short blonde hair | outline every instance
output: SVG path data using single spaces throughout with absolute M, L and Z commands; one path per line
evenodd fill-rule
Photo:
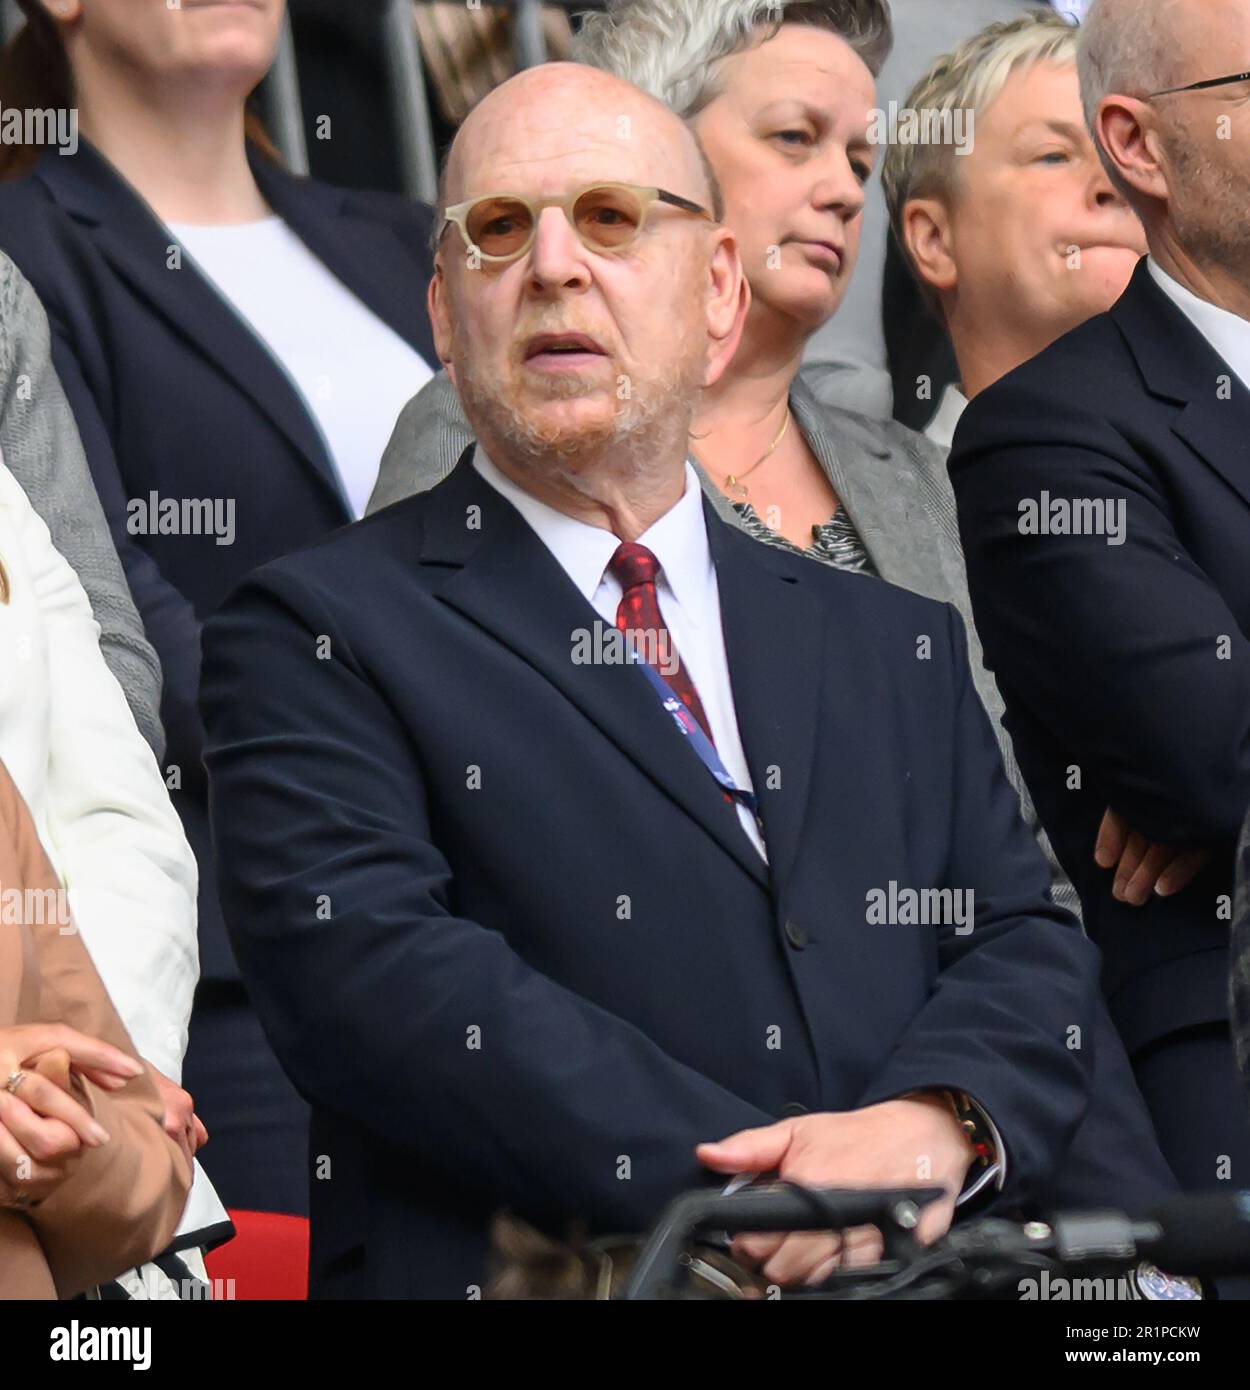
M 1078 41 L 1077 28 L 1050 9 L 1029 12 L 1017 19 L 989 25 L 953 51 L 936 59 L 907 96 L 904 106 L 915 111 L 966 111 L 971 112 L 975 137 L 975 123 L 999 95 L 1011 75 L 1020 68 L 1043 62 L 1076 65 Z M 892 230 L 909 265 L 912 261 L 902 233 L 902 212 L 909 199 L 934 196 L 950 202 L 955 191 L 958 157 L 952 144 L 945 142 L 928 144 L 895 142 L 888 145 L 882 167 L 882 182 Z M 921 286 L 932 300 L 928 286 Z

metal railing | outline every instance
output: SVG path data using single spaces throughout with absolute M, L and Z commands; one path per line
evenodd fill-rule
M 412 0 L 389 0 L 383 20 L 383 39 L 387 62 L 394 129 L 397 135 L 401 185 L 408 196 L 431 205 L 437 201 L 437 156 L 424 71 L 418 41 Z
M 15 35 L 25 21 L 22 13 L 15 0 L 4 0 L 0 7 L 0 41 L 6 42 Z
M 515 0 L 512 21 L 512 35 L 514 60 L 519 70 L 539 65 L 547 60 L 547 50 L 543 27 L 542 0 Z
M 415 24 L 414 0 L 387 0 L 382 20 L 391 111 L 398 144 L 401 185 L 407 196 L 432 204 L 437 198 L 437 154 L 425 72 Z M 275 61 L 260 88 L 259 99 L 267 128 L 289 169 L 301 175 L 309 171 L 308 151 L 290 14 L 285 17 Z M 543 0 L 508 0 L 512 13 L 513 58 L 519 70 L 537 65 L 548 59 L 543 24 Z M 15 0 L 0 0 L 0 39 L 8 41 L 25 20 Z M 602 0 L 559 0 L 571 12 L 602 7 Z M 498 4 L 501 0 L 482 0 L 487 4 Z
M 411 197 L 431 204 L 437 200 L 437 157 L 423 63 L 415 28 L 414 0 L 389 0 L 384 21 L 387 59 L 395 130 L 398 136 L 402 188 Z M 512 41 L 514 61 L 519 71 L 545 62 L 548 56 L 543 24 L 543 0 L 502 0 L 512 8 Z M 555 0 L 571 13 L 603 8 L 603 0 Z M 498 5 L 501 0 L 482 0 L 486 5 Z
M 259 95 L 266 127 L 288 168 L 296 174 L 305 175 L 310 171 L 291 18 L 288 12 L 284 18 L 275 60 L 261 87 Z

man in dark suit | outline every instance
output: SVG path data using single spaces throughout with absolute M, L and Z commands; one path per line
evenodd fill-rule
M 1006 702 L 1014 744 L 1052 842 L 1082 896 L 1086 926 L 1105 953 L 1104 985 L 1167 1157 L 1183 1187 L 1250 1186 L 1250 1121 L 1236 1079 L 1228 1033 L 1228 952 L 1233 848 L 1250 800 L 1250 591 L 1250 471 L 1244 443 L 1250 428 L 1250 248 L 1244 233 L 1244 195 L 1249 188 L 1247 82 L 1224 81 L 1211 52 L 1250 56 L 1250 5 L 1241 0 L 1145 6 L 1097 0 L 1081 37 L 1082 98 L 1109 173 L 1142 218 L 1150 249 L 1119 302 L 977 396 L 959 424 L 951 465 L 978 629 Z M 1098 822 L 1108 804 L 1134 829 L 1122 855 L 1096 846 Z M 1203 871 L 1178 893 L 1149 888 L 1178 851 Z M 1134 41 L 1144 23 L 1154 26 L 1148 46 Z
M 483 1280 L 490 1214 L 504 1205 L 546 1228 L 642 1231 L 681 1190 L 767 1170 L 808 1183 L 940 1183 L 947 1195 L 926 1212 L 921 1234 L 937 1236 L 962 1200 L 1023 1201 L 1052 1173 L 1088 1103 L 1097 956 L 1072 919 L 1049 901 L 1046 866 L 1023 824 L 967 666 L 963 628 L 951 608 L 760 545 L 717 519 L 683 458 L 699 387 L 717 379 L 735 347 L 746 305 L 737 251 L 691 133 L 667 108 L 605 72 L 554 63 L 517 76 L 477 106 L 452 148 L 431 307 L 439 353 L 460 389 L 478 444 L 442 484 L 255 573 L 206 626 L 203 707 L 222 900 L 236 952 L 275 1050 L 314 1109 L 311 1286 L 315 1296 L 470 1296 Z M 839 1259 L 864 1258 L 831 1235 L 750 1238 L 737 1248 L 779 1284 L 824 1278 Z

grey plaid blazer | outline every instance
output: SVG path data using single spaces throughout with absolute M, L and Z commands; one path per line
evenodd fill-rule
M 51 533 L 52 542 L 75 571 L 86 592 L 99 628 L 102 655 L 122 688 L 141 732 L 159 758 L 165 748 L 160 718 L 161 670 L 130 594 L 87 463 L 74 418 L 52 364 L 50 328 L 46 314 L 32 287 L 9 258 L 0 253 L 0 447 L 4 462 Z
M 881 579 L 918 594 L 954 605 L 964 620 L 974 681 L 998 737 L 1007 774 L 1020 797 L 1024 817 L 1051 865 L 1053 898 L 1080 917 L 1079 900 L 1039 822 L 1003 722 L 1004 705 L 992 674 L 986 669 L 973 619 L 953 496 L 946 469 L 946 451 L 893 420 L 873 418 L 822 404 L 816 394 L 823 368 L 805 366 L 793 384 L 790 400 L 795 419 L 851 518 Z M 449 474 L 473 437 L 456 391 L 441 371 L 404 407 L 383 457 L 379 477 L 368 506 L 369 513 L 430 488 Z M 730 502 L 695 463 L 710 504 L 729 525 L 741 526 Z

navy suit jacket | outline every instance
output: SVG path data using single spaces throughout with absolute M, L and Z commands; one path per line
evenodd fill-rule
M 572 642 L 598 618 L 532 529 L 472 468 L 467 455 L 444 482 L 252 575 L 206 626 L 203 698 L 211 805 L 225 915 L 250 990 L 276 1053 L 313 1108 L 312 1293 L 462 1297 L 482 1280 L 489 1214 L 505 1206 L 552 1230 L 579 1216 L 596 1232 L 641 1232 L 675 1194 L 709 1180 L 692 1147 L 794 1112 L 856 1108 L 927 1085 L 963 1088 L 994 1116 L 1009 1154 L 1006 1200 L 1033 1192 L 1053 1170 L 1088 1105 L 1098 955 L 1073 918 L 1049 901 L 1047 868 L 1024 823 L 968 669 L 963 625 L 952 607 L 760 545 L 706 512 L 737 715 L 770 849 L 767 867 L 637 667 L 573 664 Z M 868 896 L 894 885 L 974 891 L 975 927 L 872 924 Z
M 1250 457 L 1250 393 L 1152 279 L 1143 258 L 1121 300 L 976 397 L 960 422 L 950 463 L 977 626 L 1007 706 L 1007 724 L 1044 825 L 1081 898 L 1086 927 L 1102 949 L 1110 1008 L 1131 1052 L 1180 1028 L 1227 1018 L 1229 916 L 1234 846 L 1250 800 Z M 1183 893 L 1131 908 L 1111 898 L 1112 875 L 1092 861 L 1097 827 L 1108 804 L 1151 840 L 1212 846 L 1210 866 Z M 1109 546 L 1104 535 L 1021 534 L 1021 503 L 1046 494 L 1062 503 L 1097 499 L 1123 506 L 1125 543 Z
M 262 342 L 187 258 L 179 269 L 170 268 L 171 235 L 128 183 L 86 142 L 74 157 L 47 152 L 29 177 L 0 187 L 0 244 L 33 283 L 51 320 L 54 362 L 67 393 L 132 592 L 162 666 L 166 764 L 178 766 L 181 785 L 171 792 L 201 866 L 200 941 L 203 978 L 238 978 L 217 905 L 208 829 L 198 697 L 201 623 L 246 572 L 347 522 L 350 516 L 319 430 L 285 373 Z M 391 195 L 348 192 L 292 176 L 251 151 L 252 169 L 268 204 L 351 291 L 431 363 L 436 362 L 424 303 L 430 270 L 428 210 Z M 234 543 L 218 546 L 213 535 L 132 535 L 127 529 L 127 501 L 156 492 L 160 498 L 223 499 L 235 503 Z

